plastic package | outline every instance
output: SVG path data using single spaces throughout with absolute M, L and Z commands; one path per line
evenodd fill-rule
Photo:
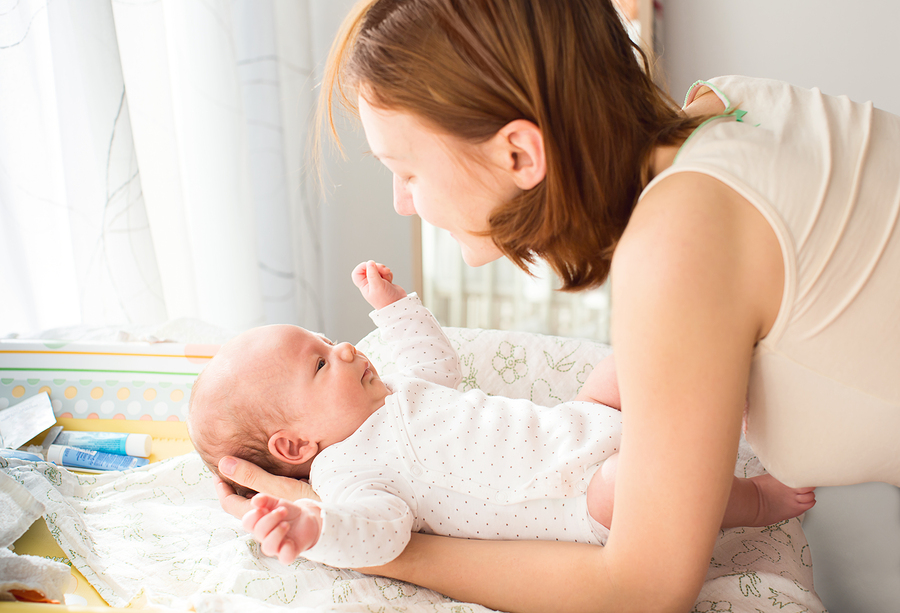
M 37 454 L 9 449 L 0 449 L 0 457 L 8 458 L 12 458 L 29 461 L 44 461 L 43 457 Z

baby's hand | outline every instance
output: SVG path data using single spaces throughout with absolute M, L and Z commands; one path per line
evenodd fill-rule
M 406 296 L 405 290 L 401 287 L 392 283 L 393 275 L 388 267 L 370 260 L 357 265 L 352 273 L 353 282 L 359 289 L 362 295 L 373 308 L 380 309 Z
M 282 564 L 291 564 L 300 553 L 314 546 L 321 534 L 321 516 L 317 509 L 306 508 L 292 502 L 261 493 L 253 497 L 250 502 L 253 508 L 242 517 L 242 525 L 261 544 L 263 553 L 268 556 L 277 557 Z

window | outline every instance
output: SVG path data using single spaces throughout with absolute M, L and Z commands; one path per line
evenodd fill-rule
M 609 343 L 609 298 L 608 283 L 599 289 L 573 293 L 558 292 L 559 283 L 551 269 L 541 262 L 535 269 L 536 278 L 530 277 L 506 259 L 501 259 L 482 267 L 472 269 L 463 262 L 458 245 L 448 233 L 422 223 L 422 255 L 423 301 L 430 308 L 442 325 L 473 328 L 511 329 L 563 336 L 584 338 Z

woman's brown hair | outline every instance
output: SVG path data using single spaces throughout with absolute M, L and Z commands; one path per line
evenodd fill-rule
M 648 177 L 649 159 L 654 146 L 674 144 L 689 134 L 704 118 L 686 118 L 672 99 L 651 79 L 647 55 L 631 40 L 611 0 L 363 0 L 347 18 L 331 50 L 320 97 L 320 130 L 326 116 L 334 135 L 333 98 L 336 91 L 343 105 L 356 114 L 356 95 L 361 92 L 372 106 L 411 113 L 439 131 L 475 143 L 487 141 L 511 120 L 526 119 L 537 125 L 543 136 L 547 168 L 544 181 L 492 212 L 488 233 L 501 251 L 524 271 L 537 257 L 548 262 L 562 280 L 562 289 L 570 291 L 598 286 L 607 278 L 613 253 Z

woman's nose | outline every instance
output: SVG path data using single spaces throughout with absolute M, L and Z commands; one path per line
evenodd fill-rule
M 416 213 L 411 195 L 402 180 L 395 174 L 393 177 L 393 202 L 395 210 L 398 214 L 406 216 L 414 215 Z
M 342 361 L 349 362 L 353 362 L 357 353 L 355 347 L 346 341 L 335 346 L 335 352 Z

